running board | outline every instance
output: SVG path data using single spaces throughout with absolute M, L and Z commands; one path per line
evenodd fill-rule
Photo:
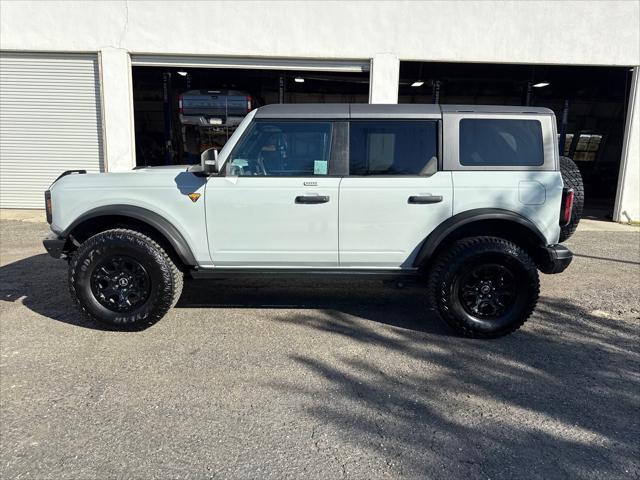
M 288 269 L 276 268 L 277 269 L 267 268 L 214 268 L 210 269 L 194 269 L 189 272 L 194 279 L 251 278 L 281 278 L 285 279 L 308 278 L 328 278 L 345 279 L 354 278 L 376 280 L 417 280 L 422 278 L 417 269 L 405 270 L 340 269 L 320 269 L 322 268 L 308 269 L 292 268 Z

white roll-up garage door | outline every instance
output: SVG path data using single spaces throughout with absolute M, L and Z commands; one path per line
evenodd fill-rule
M 65 170 L 84 169 L 90 172 L 104 171 L 104 160 L 98 62 L 97 55 L 85 54 L 48 54 L 0 52 L 0 208 L 44 208 L 43 193 L 57 176 Z

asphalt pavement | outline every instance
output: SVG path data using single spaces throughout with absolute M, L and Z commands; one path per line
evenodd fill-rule
M 187 282 L 179 305 L 155 326 L 141 332 L 113 332 L 83 320 L 72 306 L 66 286 L 66 263 L 46 256 L 40 243 L 47 230 L 46 223 L 2 220 L 0 230 L 0 479 L 150 479 L 154 478 L 295 479 L 463 478 L 468 479 L 638 478 L 640 474 L 640 361 L 638 337 L 640 321 L 640 235 L 637 230 L 614 231 L 580 230 L 567 244 L 577 256 L 565 274 L 542 277 L 541 301 L 534 315 L 520 331 L 501 339 L 486 341 L 456 338 L 434 314 L 419 287 L 400 288 L 375 282 L 247 281 Z

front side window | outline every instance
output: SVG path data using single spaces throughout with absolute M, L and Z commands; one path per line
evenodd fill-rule
M 460 164 L 464 166 L 541 166 L 544 162 L 544 153 L 541 123 L 536 120 L 504 119 L 461 119 L 459 131 L 460 139 Z
M 349 166 L 351 175 L 423 175 L 437 167 L 437 121 L 375 121 L 350 121 L 349 146 Z
M 327 175 L 329 171 L 329 163 L 331 143 L 331 122 L 262 121 L 257 121 L 252 125 L 231 154 L 227 164 L 227 176 L 306 176 Z

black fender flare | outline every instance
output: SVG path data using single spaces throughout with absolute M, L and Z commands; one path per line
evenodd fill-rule
M 525 217 L 515 212 L 503 209 L 485 208 L 480 208 L 459 213 L 449 218 L 436 227 L 427 237 L 423 242 L 419 249 L 414 262 L 414 267 L 420 267 L 430 258 L 444 239 L 460 227 L 476 222 L 490 220 L 504 220 L 516 223 L 524 227 L 532 233 L 540 247 L 546 246 L 547 242 L 545 237 L 535 224 Z
M 90 210 L 84 213 L 71 223 L 59 236 L 67 238 L 72 231 L 79 225 L 90 219 L 107 216 L 111 216 L 128 217 L 137 220 L 150 226 L 162 234 L 171 245 L 182 262 L 186 265 L 192 266 L 197 265 L 195 258 L 192 251 L 184 237 L 176 227 L 165 218 L 159 214 L 148 209 L 132 205 L 122 204 L 116 204 L 114 205 L 102 206 Z

